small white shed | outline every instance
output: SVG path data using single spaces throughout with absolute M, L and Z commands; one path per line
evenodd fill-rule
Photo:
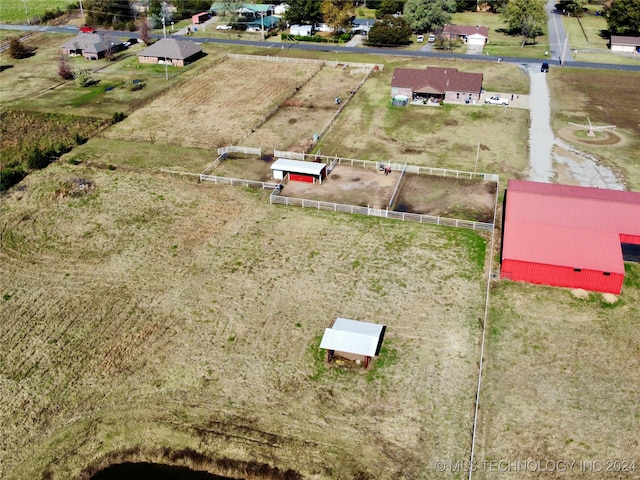
M 313 32 L 313 26 L 311 25 L 291 25 L 290 28 L 290 33 L 291 35 L 302 36 L 312 36 Z
M 321 184 L 326 175 L 326 164 L 322 163 L 285 159 L 277 159 L 271 166 L 273 178 L 277 180 L 283 180 L 288 173 L 290 181 L 299 181 L 313 183 L 317 181 Z
M 364 356 L 365 369 L 367 368 L 371 357 L 378 357 L 386 330 L 386 326 L 372 323 L 342 318 L 337 318 L 332 328 L 326 328 L 319 348 L 328 350 L 327 359 L 330 362 L 336 352 L 347 355 Z

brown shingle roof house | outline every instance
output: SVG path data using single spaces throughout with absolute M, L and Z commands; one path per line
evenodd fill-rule
M 187 65 L 198 59 L 202 54 L 202 48 L 196 42 L 179 40 L 172 38 L 164 38 L 138 53 L 138 59 L 140 63 L 149 63 L 154 64 L 163 62 L 167 62 L 180 67 Z
M 61 50 L 62 54 L 67 55 L 82 55 L 86 58 L 92 60 L 96 60 L 104 57 L 106 52 L 110 49 L 117 51 L 122 48 L 122 42 L 117 39 L 109 37 L 99 33 L 80 33 L 75 37 L 62 45 Z
M 489 35 L 488 27 L 480 26 L 445 25 L 442 31 L 442 36 L 448 39 L 456 40 L 458 39 L 462 40 L 466 43 L 473 45 L 483 45 L 487 43 Z
M 399 68 L 394 69 L 391 85 L 392 98 L 398 95 L 405 95 L 415 103 L 438 102 L 442 101 L 454 103 L 479 103 L 483 79 L 483 74 L 479 73 L 459 72 L 456 68 L 428 67 L 424 70 Z

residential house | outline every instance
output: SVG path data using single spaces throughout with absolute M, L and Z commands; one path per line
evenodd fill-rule
M 61 46 L 61 53 L 65 55 L 76 56 L 81 55 L 90 60 L 96 60 L 104 57 L 110 52 L 114 53 L 123 49 L 123 43 L 119 39 L 112 37 L 108 34 L 100 33 L 81 33 Z
M 194 42 L 179 40 L 172 38 L 163 38 L 145 49 L 138 53 L 138 59 L 140 63 L 154 64 L 163 63 L 169 64 L 180 67 L 183 67 L 193 62 L 202 56 L 202 47 Z
M 469 26 L 449 25 L 445 25 L 442 31 L 442 37 L 448 40 L 455 41 L 460 40 L 470 45 L 484 45 L 487 43 L 489 35 L 487 27 L 479 26 Z
M 424 70 L 399 68 L 394 69 L 391 85 L 391 96 L 404 95 L 413 103 L 438 103 L 442 102 L 455 103 L 479 103 L 482 90 L 483 74 L 479 73 L 460 72 L 456 68 L 444 67 L 428 67 Z

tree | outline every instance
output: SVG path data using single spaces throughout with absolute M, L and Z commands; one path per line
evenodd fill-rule
M 404 15 L 407 21 L 413 30 L 419 32 L 425 32 L 440 28 L 444 25 L 450 23 L 452 15 L 456 10 L 456 0 L 407 0 L 404 9 Z
M 560 4 L 564 10 L 568 11 L 568 12 L 577 17 L 583 17 L 585 10 L 585 6 L 588 0 L 566 0 Z
M 352 22 L 353 12 L 352 10 L 353 4 L 352 0 L 323 0 L 321 6 L 321 14 L 322 12 L 324 22 L 330 27 L 334 35 L 339 34 L 342 29 L 349 30 Z
M 321 0 L 291 0 L 287 2 L 289 6 L 285 14 L 285 20 L 290 24 L 297 25 L 306 24 L 310 24 L 312 25 L 320 22 L 322 15 L 320 11 Z
M 502 13 L 502 12 L 506 6 L 508 4 L 509 0 L 487 0 L 487 4 L 489 5 L 490 9 L 493 13 Z
M 150 45 L 152 43 L 152 39 L 150 35 L 150 25 L 147 18 L 142 18 L 138 20 L 138 29 L 140 40 L 146 44 L 146 45 Z
M 91 71 L 87 69 L 82 69 L 74 72 L 74 79 L 77 85 L 81 87 L 86 87 L 92 84 L 93 80 L 91 77 Z
M 376 17 L 381 18 L 385 15 L 394 15 L 404 10 L 404 5 L 406 0 L 381 0 L 380 5 L 376 11 Z
M 107 27 L 113 26 L 118 27 L 124 26 L 128 22 L 134 20 L 133 11 L 128 0 L 85 0 L 85 5 L 84 9 L 87 13 L 88 23 L 94 25 L 99 25 Z
M 65 80 L 70 80 L 74 78 L 74 72 L 72 67 L 70 64 L 66 55 L 61 55 L 58 60 L 58 75 Z
M 535 43 L 535 37 L 543 33 L 547 18 L 545 7 L 545 0 L 510 0 L 501 15 L 503 19 L 513 33 L 519 33 L 524 37 L 522 47 L 528 38 L 533 38 Z
M 412 34 L 411 28 L 405 19 L 401 17 L 395 17 L 391 15 L 385 15 L 370 28 L 367 44 L 378 45 L 405 45 L 410 43 L 410 38 Z
M 608 25 L 609 33 L 616 35 L 625 35 L 636 36 L 640 35 L 640 2 L 637 0 L 613 0 L 609 6 L 604 10 Z
M 16 38 L 11 38 L 9 45 L 9 54 L 12 59 L 21 59 L 29 57 L 32 53 L 32 49 L 24 45 L 20 40 Z

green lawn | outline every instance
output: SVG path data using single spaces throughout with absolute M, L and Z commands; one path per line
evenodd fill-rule
M 2 0 L 0 11 L 0 22 L 5 23 L 15 23 L 22 24 L 27 23 L 27 14 L 29 19 L 29 23 L 33 23 L 34 19 L 40 16 L 46 11 L 52 11 L 59 7 L 62 11 L 70 5 L 76 5 L 76 3 L 66 0 L 29 0 L 24 2 L 20 0 Z

